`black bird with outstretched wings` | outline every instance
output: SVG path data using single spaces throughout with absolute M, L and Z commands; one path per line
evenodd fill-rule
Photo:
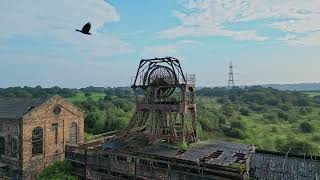
M 84 34 L 91 35 L 91 33 L 89 32 L 91 28 L 91 23 L 89 22 L 87 23 L 83 26 L 82 30 L 81 30 L 76 29 L 76 31 L 78 31 Z

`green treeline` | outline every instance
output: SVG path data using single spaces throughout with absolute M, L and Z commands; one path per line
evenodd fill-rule
M 262 149 L 286 152 L 291 148 L 291 152 L 300 153 L 319 153 L 320 135 L 320 96 L 310 96 L 305 93 L 299 92 L 281 91 L 270 88 L 265 88 L 258 86 L 240 89 L 235 89 L 228 91 L 224 88 L 202 88 L 197 90 L 197 125 L 199 137 L 201 139 L 232 141 L 242 143 L 255 144 Z M 92 87 L 80 89 L 71 89 L 55 87 L 51 88 L 42 88 L 38 86 L 34 88 L 28 87 L 16 87 L 4 89 L 0 89 L 0 97 L 28 97 L 39 98 L 51 96 L 55 94 L 59 94 L 74 103 L 85 111 L 85 130 L 88 135 L 101 133 L 114 130 L 120 130 L 126 127 L 133 113 L 135 106 L 135 99 L 131 88 L 96 88 Z

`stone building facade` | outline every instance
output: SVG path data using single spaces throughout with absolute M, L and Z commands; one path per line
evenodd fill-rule
M 65 148 L 67 144 L 76 146 L 84 143 L 84 120 L 83 111 L 68 101 L 57 95 L 44 100 L 36 100 L 16 98 L 0 98 L 0 174 L 13 177 L 16 179 L 33 179 L 42 170 L 56 160 L 64 160 Z

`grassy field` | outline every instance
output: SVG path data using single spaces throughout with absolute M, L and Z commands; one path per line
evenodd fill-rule
M 306 92 L 302 92 L 310 96 L 311 97 L 312 97 L 320 95 L 320 91 L 304 91 Z
M 301 140 L 301 141 L 310 142 L 318 149 L 320 150 L 320 132 L 318 131 L 320 128 L 320 121 L 316 118 L 312 118 L 315 116 L 319 117 L 317 114 L 318 110 L 307 117 L 306 119 L 310 119 L 309 123 L 310 122 L 313 126 L 315 130 L 311 133 L 303 133 L 299 128 L 299 123 L 306 120 L 301 120 L 295 123 L 289 123 L 284 121 L 280 122 L 272 123 L 268 123 L 264 121 L 262 115 L 254 114 L 248 117 L 244 116 L 241 117 L 241 121 L 246 124 L 246 138 L 242 139 L 233 138 L 225 136 L 223 133 L 218 131 L 214 132 L 204 132 L 205 139 L 209 139 L 209 140 L 218 142 L 221 141 L 226 141 L 240 143 L 251 144 L 255 144 L 261 149 L 276 151 L 275 146 L 276 146 L 275 142 L 277 138 L 293 138 Z M 306 152 L 307 155 L 309 152 Z
M 66 99 L 72 102 L 80 102 L 84 101 L 88 98 L 90 97 L 91 98 L 95 101 L 97 101 L 101 98 L 104 98 L 105 94 L 101 92 L 102 93 L 96 92 L 89 93 L 92 94 L 88 97 L 86 97 L 84 92 L 80 91 L 74 96 Z

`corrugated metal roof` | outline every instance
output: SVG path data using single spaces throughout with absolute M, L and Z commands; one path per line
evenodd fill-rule
M 288 179 L 301 180 L 309 180 L 318 179 L 320 172 L 320 161 L 315 159 L 308 159 L 292 157 L 287 157 L 284 155 L 279 155 L 260 153 L 252 153 L 250 160 L 250 176 L 256 179 L 283 179 L 290 180 Z
M 0 98 L 0 119 L 17 119 L 21 117 L 27 113 L 33 108 L 39 105 L 45 101 L 45 99 L 40 99 L 22 98 Z

